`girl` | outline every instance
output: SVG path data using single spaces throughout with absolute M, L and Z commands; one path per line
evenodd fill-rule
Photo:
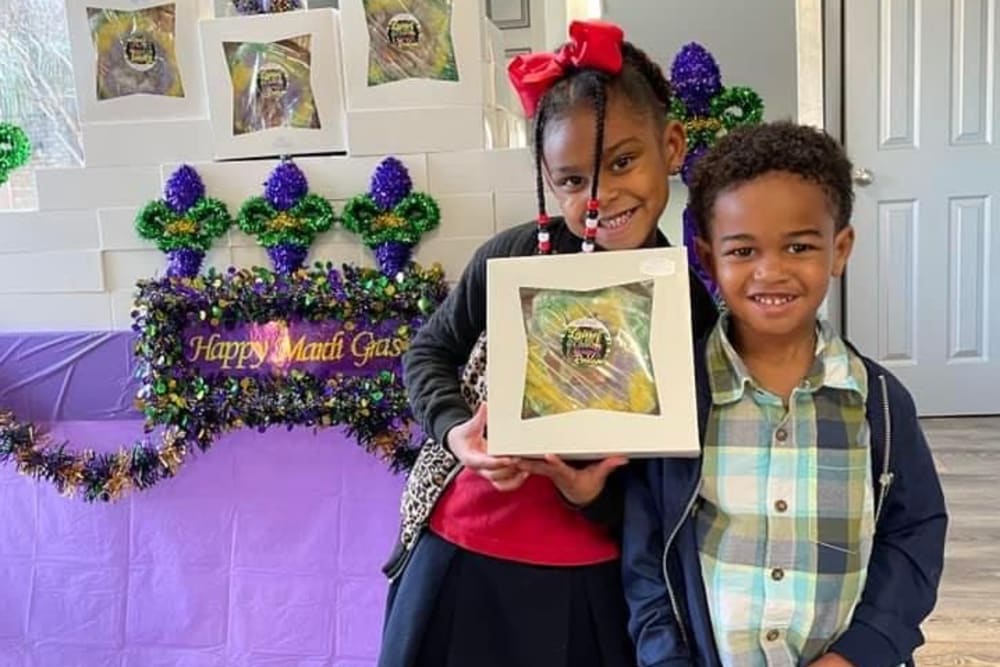
M 629 42 L 615 24 L 594 21 L 572 23 L 569 42 L 554 53 L 521 55 L 510 64 L 509 75 L 533 124 L 539 220 L 496 235 L 476 252 L 456 288 L 416 337 L 404 360 L 404 374 L 414 412 L 431 437 L 409 478 L 403 500 L 403 528 L 399 547 L 385 570 L 392 580 L 379 667 L 622 667 L 636 665 L 629 638 L 619 567 L 620 480 L 612 472 L 627 461 L 618 456 L 577 468 L 552 457 L 538 462 L 486 455 L 485 349 L 486 263 L 489 258 L 601 250 L 623 250 L 668 244 L 656 225 L 668 202 L 669 177 L 681 168 L 686 138 L 680 124 L 669 119 L 670 89 L 659 67 Z M 694 336 L 700 338 L 716 320 L 716 308 L 699 281 L 691 277 Z M 546 181 L 556 196 L 563 217 L 548 218 L 543 188 Z

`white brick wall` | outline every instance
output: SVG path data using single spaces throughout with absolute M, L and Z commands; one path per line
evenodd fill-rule
M 71 251 L 29 253 L 16 253 L 6 254 L 0 257 L 0 293 L 28 294 L 37 293 L 74 293 L 78 292 L 91 293 L 104 291 L 100 251 Z
M 154 167 L 125 167 L 89 168 L 49 168 L 36 170 L 39 210 L 71 210 L 121 206 L 137 206 L 159 195 L 160 189 L 159 170 Z
M 0 332 L 27 332 L 69 330 L 106 330 L 112 327 L 110 297 L 108 293 L 74 294 L 68 293 L 48 294 L 22 293 L 24 294 L 0 294 L 0 311 L 3 315 L 0 319 Z
M 96 212 L 100 231 L 100 248 L 104 250 L 134 250 L 151 249 L 155 247 L 153 243 L 141 238 L 135 230 L 135 218 L 138 212 L 138 207 L 99 208 Z
M 455 107 L 409 109 L 396 109 L 347 111 L 348 144 L 353 155 L 378 156 L 394 151 L 409 153 L 437 151 L 453 151 L 484 146 L 485 120 L 483 109 L 475 107 Z
M 49 212 L 29 211 L 8 213 L 0 217 L 0 253 L 31 252 L 66 250 L 96 250 L 100 248 L 100 240 L 98 232 L 98 216 L 91 209 L 82 211 L 59 211 Z
M 454 194 L 489 192 L 500 186 L 492 182 L 489 169 L 488 152 L 483 150 L 468 151 L 433 154 L 427 156 L 427 172 L 431 193 L 436 196 Z M 525 162 L 524 169 L 528 169 L 531 165 Z
M 194 161 L 211 160 L 213 143 L 211 123 L 207 120 L 165 121 L 105 123 L 93 123 L 82 126 L 82 134 L 86 165 L 93 167 L 128 166 L 146 165 L 158 167 L 160 163 L 181 160 Z
M 136 280 L 165 273 L 166 257 L 134 232 L 134 215 L 144 203 L 162 196 L 162 182 L 178 167 L 179 161 L 157 165 L 115 166 L 39 170 L 38 177 L 40 211 L 0 212 L 0 331 L 128 329 Z M 533 164 L 529 150 L 505 149 L 399 154 L 409 171 L 416 190 L 430 193 L 441 204 L 442 224 L 427 235 L 414 256 L 421 263 L 441 262 L 452 282 L 458 278 L 474 250 L 494 233 L 535 217 Z M 193 163 L 203 178 L 209 195 L 224 200 L 234 215 L 245 198 L 262 193 L 262 184 L 277 161 L 199 162 L 202 155 L 183 146 L 171 157 L 169 142 L 162 142 L 158 149 L 164 159 L 177 158 Z M 383 155 L 364 157 L 305 157 L 295 160 L 309 178 L 312 190 L 330 199 L 339 215 L 349 197 L 367 191 L 372 172 Z M 207 254 L 206 267 L 270 265 L 264 250 L 251 238 L 234 229 Z M 374 265 L 372 254 L 351 234 L 337 228 L 319 237 L 307 260 Z M 111 140 L 99 129 L 90 129 L 88 141 L 102 143 L 104 165 L 120 161 L 122 154 L 103 144 Z M 184 122 L 155 124 L 168 137 L 183 131 L 196 135 L 198 127 L 186 128 Z M 123 130 L 127 133 L 150 128 L 146 122 Z
M 487 192 L 476 194 L 443 195 L 436 197 L 441 210 L 441 222 L 438 228 L 424 238 L 429 240 L 432 234 L 436 237 L 489 237 L 494 233 L 496 221 L 492 194 Z

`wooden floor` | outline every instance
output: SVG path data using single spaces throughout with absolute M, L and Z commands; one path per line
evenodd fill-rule
M 917 653 L 917 667 L 938 666 L 1000 666 L 1000 418 L 928 419 L 923 425 L 938 465 L 948 505 L 950 521 L 944 576 L 936 609 L 923 627 L 928 644 Z

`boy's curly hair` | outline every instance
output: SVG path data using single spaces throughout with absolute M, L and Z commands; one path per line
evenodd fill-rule
M 696 164 L 689 187 L 689 206 L 698 223 L 699 235 L 707 240 L 715 202 L 720 195 L 769 172 L 778 171 L 792 173 L 820 186 L 826 194 L 838 232 L 849 224 L 854 199 L 851 174 L 852 166 L 840 144 L 823 131 L 786 121 L 781 121 L 737 128 L 718 141 Z

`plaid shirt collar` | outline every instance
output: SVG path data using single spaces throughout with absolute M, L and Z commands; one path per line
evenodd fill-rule
M 729 340 L 730 314 L 725 312 L 720 318 L 708 341 L 706 353 L 713 404 L 724 405 L 736 402 L 742 399 L 748 387 L 762 389 L 752 376 Z M 867 378 L 860 378 L 851 372 L 851 354 L 845 343 L 826 320 L 817 320 L 817 337 L 814 362 L 801 387 L 811 392 L 823 387 L 858 393 L 864 401 L 867 397 Z

